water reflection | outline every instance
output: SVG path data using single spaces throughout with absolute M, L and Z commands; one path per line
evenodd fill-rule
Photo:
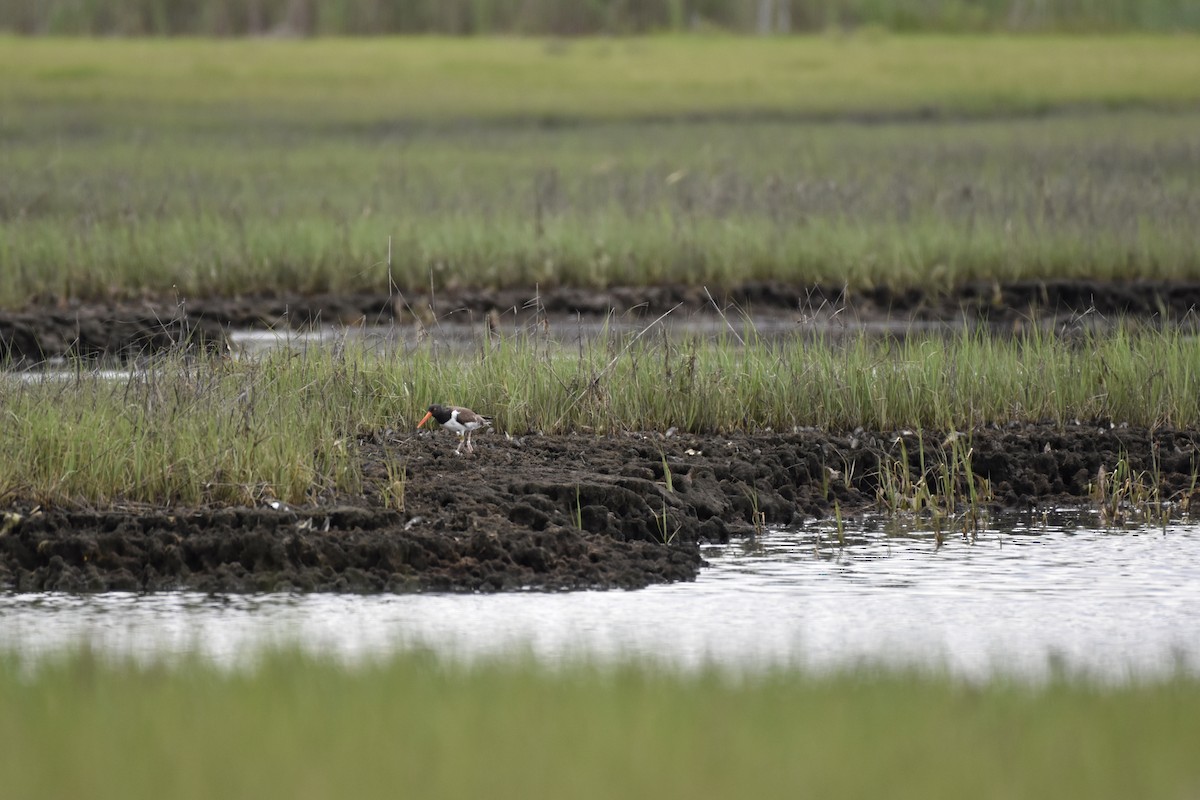
M 710 565 L 695 583 L 656 587 L 635 592 L 525 593 L 493 596 L 427 595 L 412 596 L 276 595 L 213 597 L 196 594 L 67 596 L 63 595 L 0 596 L 0 648 L 34 659 L 86 643 L 102 652 L 142 659 L 167 659 L 195 652 L 222 664 L 245 664 L 266 646 L 294 645 L 351 662 L 413 647 L 430 647 L 450 657 L 469 659 L 526 650 L 549 665 L 580 658 L 636 657 L 687 669 L 713 662 L 741 671 L 790 662 L 819 670 L 864 663 L 927 667 L 978 678 L 998 672 L 1037 678 L 1053 663 L 1106 679 L 1159 675 L 1180 668 L 1200 673 L 1200 525 L 1110 531 L 1093 529 L 1094 520 L 1071 516 L 993 520 L 973 537 L 939 537 L 929 531 L 897 529 L 877 520 L 845 532 L 843 545 L 831 524 L 817 523 L 706 551 Z

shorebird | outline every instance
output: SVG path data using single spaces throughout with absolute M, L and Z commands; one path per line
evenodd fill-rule
M 428 407 L 428 411 L 416 428 L 420 429 L 430 418 L 435 419 L 443 428 L 453 431 L 463 438 L 455 452 L 460 455 L 464 442 L 468 452 L 474 452 L 470 439 L 471 432 L 481 427 L 491 426 L 491 418 L 480 415 L 466 408 L 439 404 L 433 404 Z

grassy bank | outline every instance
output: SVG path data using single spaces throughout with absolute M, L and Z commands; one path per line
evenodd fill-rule
M 408 654 L 353 671 L 306 657 L 273 657 L 246 673 L 227 673 L 193 661 L 174 668 L 108 665 L 80 655 L 23 676 L 10 657 L 0 661 L 0 767 L 7 797 L 394 797 L 628 797 L 687 798 L 715 796 L 1062 797 L 1182 797 L 1195 788 L 1200 777 L 1193 750 L 1200 716 L 1200 684 L 1191 679 L 1109 688 L 1059 680 L 1038 688 L 995 682 L 975 688 L 938 678 L 867 672 L 820 677 L 782 670 L 739 682 L 715 672 L 683 677 L 632 666 L 606 669 L 575 665 L 554 673 L 528 664 L 451 665 Z
M 1143 426 L 1200 424 L 1200 342 L 1174 333 L 1137 335 L 1121 333 L 1080 346 L 1044 336 L 1012 341 L 967 334 L 956 340 L 913 338 L 899 345 L 860 338 L 846 343 L 735 344 L 665 343 L 652 335 L 632 344 L 618 337 L 602 337 L 574 351 L 517 338 L 468 353 L 427 345 L 411 353 L 377 357 L 357 352 L 352 344 L 341 354 L 278 355 L 246 363 L 168 361 L 156 370 L 115 382 L 81 373 L 75 380 L 9 381 L 0 386 L 0 403 L 9 422 L 0 429 L 0 496 L 53 504 L 133 501 L 157 504 L 252 503 L 273 497 L 292 502 L 311 502 L 362 489 L 355 435 L 388 428 L 406 436 L 431 401 L 459 402 L 495 416 L 497 430 L 510 433 L 588 431 L 600 434 L 631 430 L 735 431 L 817 426 L 834 430 L 906 428 L 947 431 L 993 422 L 1108 419 Z
M 0 173 L 0 307 L 22 307 L 35 298 L 136 296 L 144 292 L 208 295 L 274 290 L 386 290 L 388 237 L 393 240 L 392 280 L 402 288 L 455 285 L 514 286 L 681 282 L 717 285 L 764 277 L 796 282 L 949 286 L 966 280 L 1061 276 L 1199 278 L 1196 181 L 1200 179 L 1200 70 L 1189 38 L 1033 39 L 850 37 L 761 42 L 733 39 L 646 39 L 572 42 L 403 40 L 275 42 L 6 40 L 0 48 Z

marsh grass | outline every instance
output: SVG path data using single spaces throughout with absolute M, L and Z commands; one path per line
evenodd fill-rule
M 601 667 L 576 662 L 553 670 L 519 659 L 463 666 L 418 653 L 394 656 L 353 668 L 294 652 L 266 656 L 253 668 L 228 672 L 193 658 L 171 666 L 111 663 L 83 652 L 25 669 L 12 655 L 0 659 L 0 768 L 7 797 L 177 798 L 246 797 L 395 797 L 399 786 L 412 797 L 694 798 L 711 796 L 820 797 L 1183 797 L 1200 781 L 1194 750 L 1200 716 L 1200 683 L 1189 677 L 1105 686 L 1063 675 L 1037 686 L 999 680 L 973 685 L 939 676 L 865 669 L 822 675 L 781 668 L 739 678 L 711 668 L 686 675 L 634 664 Z
M 658 532 L 659 540 L 666 545 L 670 545 L 674 540 L 681 526 L 678 522 L 672 527 L 665 496 L 662 501 L 661 514 L 653 514 Z
M 1111 467 L 1101 466 L 1091 487 L 1091 494 L 1097 508 L 1101 523 L 1106 527 L 1119 527 L 1128 524 L 1154 524 L 1165 527 L 1173 518 L 1191 513 L 1190 503 L 1195 495 L 1200 469 L 1200 463 L 1194 467 L 1190 486 L 1169 496 L 1165 494 L 1160 476 L 1157 444 L 1152 449 L 1151 465 L 1149 469 L 1139 470 L 1133 467 L 1126 455 L 1122 454 Z
M 510 434 L 678 430 L 682 432 L 789 431 L 808 425 L 835 431 L 868 430 L 968 431 L 975 426 L 1013 421 L 1069 423 L 1101 419 L 1148 427 L 1200 424 L 1200 341 L 1169 328 L 1161 332 L 1126 332 L 1067 341 L 1044 333 L 1006 340 L 971 331 L 949 339 L 915 336 L 899 341 L 860 337 L 837 343 L 799 338 L 779 342 L 636 339 L 612 333 L 571 348 L 551 347 L 533 334 L 508 337 L 466 352 L 439 345 L 434 337 L 414 350 L 372 355 L 349 339 L 333 351 L 281 352 L 243 361 L 166 357 L 115 382 L 82 369 L 69 375 L 9 377 L 0 387 L 6 424 L 0 428 L 0 496 L 40 503 L 248 503 L 270 498 L 305 503 L 363 490 L 358 437 L 380 431 L 391 437 L 407 436 L 426 405 L 439 401 L 462 403 L 494 415 L 497 431 Z M 940 477 L 943 500 L 935 500 L 937 474 L 899 475 L 894 498 L 913 496 L 925 504 L 977 505 L 988 491 L 971 472 L 969 439 L 954 439 L 943 447 L 947 472 Z
M 766 513 L 760 509 L 757 489 L 752 486 L 744 490 L 750 502 L 751 518 L 750 522 L 755 536 L 762 536 L 766 531 Z
M 989 122 L 963 129 L 924 123 L 857 128 L 840 124 L 708 123 L 685 126 L 631 124 L 566 131 L 488 131 L 415 136 L 408 142 L 352 137 L 343 149 L 330 151 L 319 141 L 234 141 L 216 154 L 169 136 L 134 149 L 101 140 L 84 149 L 41 139 L 0 154 L 7 180 L 0 188 L 0 257 L 10 268 L 0 274 L 0 305 L 21 306 L 31 297 L 126 297 L 171 287 L 189 297 L 264 291 L 312 292 L 486 286 L 603 286 L 672 282 L 720 287 L 763 278 L 802 284 L 923 286 L 944 290 L 970 280 L 1181 278 L 1200 277 L 1194 219 L 1200 210 L 1188 176 L 1200 175 L 1200 115 L 1156 117 L 1133 113 L 1087 123 L 1071 119 Z M 557 174 L 553 198 L 536 199 L 533 186 L 546 169 Z M 393 242 L 391 269 L 384 266 L 389 236 Z
M 32 299 L 132 297 L 175 290 L 187 297 L 253 292 L 406 291 L 458 286 L 600 286 L 674 281 L 718 287 L 767 277 L 801 284 L 953 286 L 961 282 L 1062 276 L 1099 279 L 1199 277 L 1196 182 L 1200 172 L 1200 69 L 1190 38 L 1044 39 L 909 38 L 755 41 L 717 38 L 580 41 L 558 56 L 532 41 L 135 42 L 4 40 L 0 49 L 0 174 L 0 306 L 23 307 Z
M 989 480 L 974 473 L 970 435 L 952 431 L 940 445 L 930 445 L 930 460 L 926 460 L 926 440 L 923 434 L 917 434 L 918 464 L 914 470 L 904 437 L 898 437 L 898 454 L 893 457 L 883 456 L 875 474 L 877 506 L 892 517 L 911 516 L 928 520 L 940 545 L 943 528 L 956 528 L 969 537 L 977 533 L 993 497 Z
M 39 503 L 253 504 L 274 499 L 308 503 L 361 488 L 356 442 L 349 436 L 365 419 L 367 398 L 350 387 L 362 381 L 349 364 L 327 356 L 320 359 L 282 355 L 272 358 L 235 364 L 170 356 L 119 381 L 81 370 L 72 378 L 9 377 L 1 391 L 6 422 L 1 449 L 13 458 L 0 481 L 0 496 L 24 498 Z
M 582 514 L 581 491 L 579 484 L 576 484 L 575 489 L 574 519 L 577 530 L 583 531 L 584 529 Z
M 403 513 L 405 508 L 405 503 L 408 474 L 406 465 L 391 457 L 385 464 L 386 480 L 380 490 L 381 501 L 385 507 Z

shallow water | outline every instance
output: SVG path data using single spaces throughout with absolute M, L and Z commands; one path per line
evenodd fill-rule
M 940 547 L 931 533 L 901 530 L 879 521 L 848 531 L 843 546 L 827 523 L 769 532 L 759 540 L 706 549 L 709 566 L 695 583 L 653 587 L 635 592 L 523 593 L 500 595 L 415 595 L 411 596 L 279 595 L 213 597 L 198 594 L 22 595 L 0 595 L 0 649 L 33 660 L 87 644 L 103 654 L 151 660 L 197 654 L 225 665 L 247 664 L 267 646 L 292 646 L 352 662 L 418 646 L 465 659 L 521 652 L 551 664 L 587 657 L 600 660 L 634 657 L 688 669 L 711 662 L 739 671 L 791 663 L 822 670 L 865 663 L 946 670 L 971 679 L 1003 674 L 1038 679 L 1057 667 L 1107 680 L 1154 677 L 1179 670 L 1200 674 L 1200 524 L 1113 531 L 1093 530 L 1088 518 L 1031 516 L 998 521 L 971 540 L 951 535 Z
M 913 335 L 958 335 L 969 328 L 963 321 L 940 321 L 889 319 L 847 321 L 826 319 L 801 321 L 797 315 L 759 318 L 753 321 L 705 315 L 669 317 L 653 323 L 649 320 L 614 317 L 602 320 L 557 320 L 555 325 L 543 328 L 532 325 L 502 328 L 499 335 L 520 341 L 533 340 L 569 348 L 584 343 L 627 338 L 646 331 L 660 336 L 660 330 L 673 340 L 701 340 L 743 343 L 748 335 L 759 341 L 772 341 L 799 337 L 831 341 L 863 335 L 875 337 L 903 337 Z M 488 338 L 482 322 L 446 321 L 421 334 L 414 325 L 386 325 L 359 327 L 325 326 L 306 331 L 278 330 L 233 330 L 229 335 L 234 354 L 250 356 L 281 348 L 298 350 L 335 347 L 352 342 L 374 353 L 410 352 L 431 346 L 446 348 L 452 352 L 478 350 Z

